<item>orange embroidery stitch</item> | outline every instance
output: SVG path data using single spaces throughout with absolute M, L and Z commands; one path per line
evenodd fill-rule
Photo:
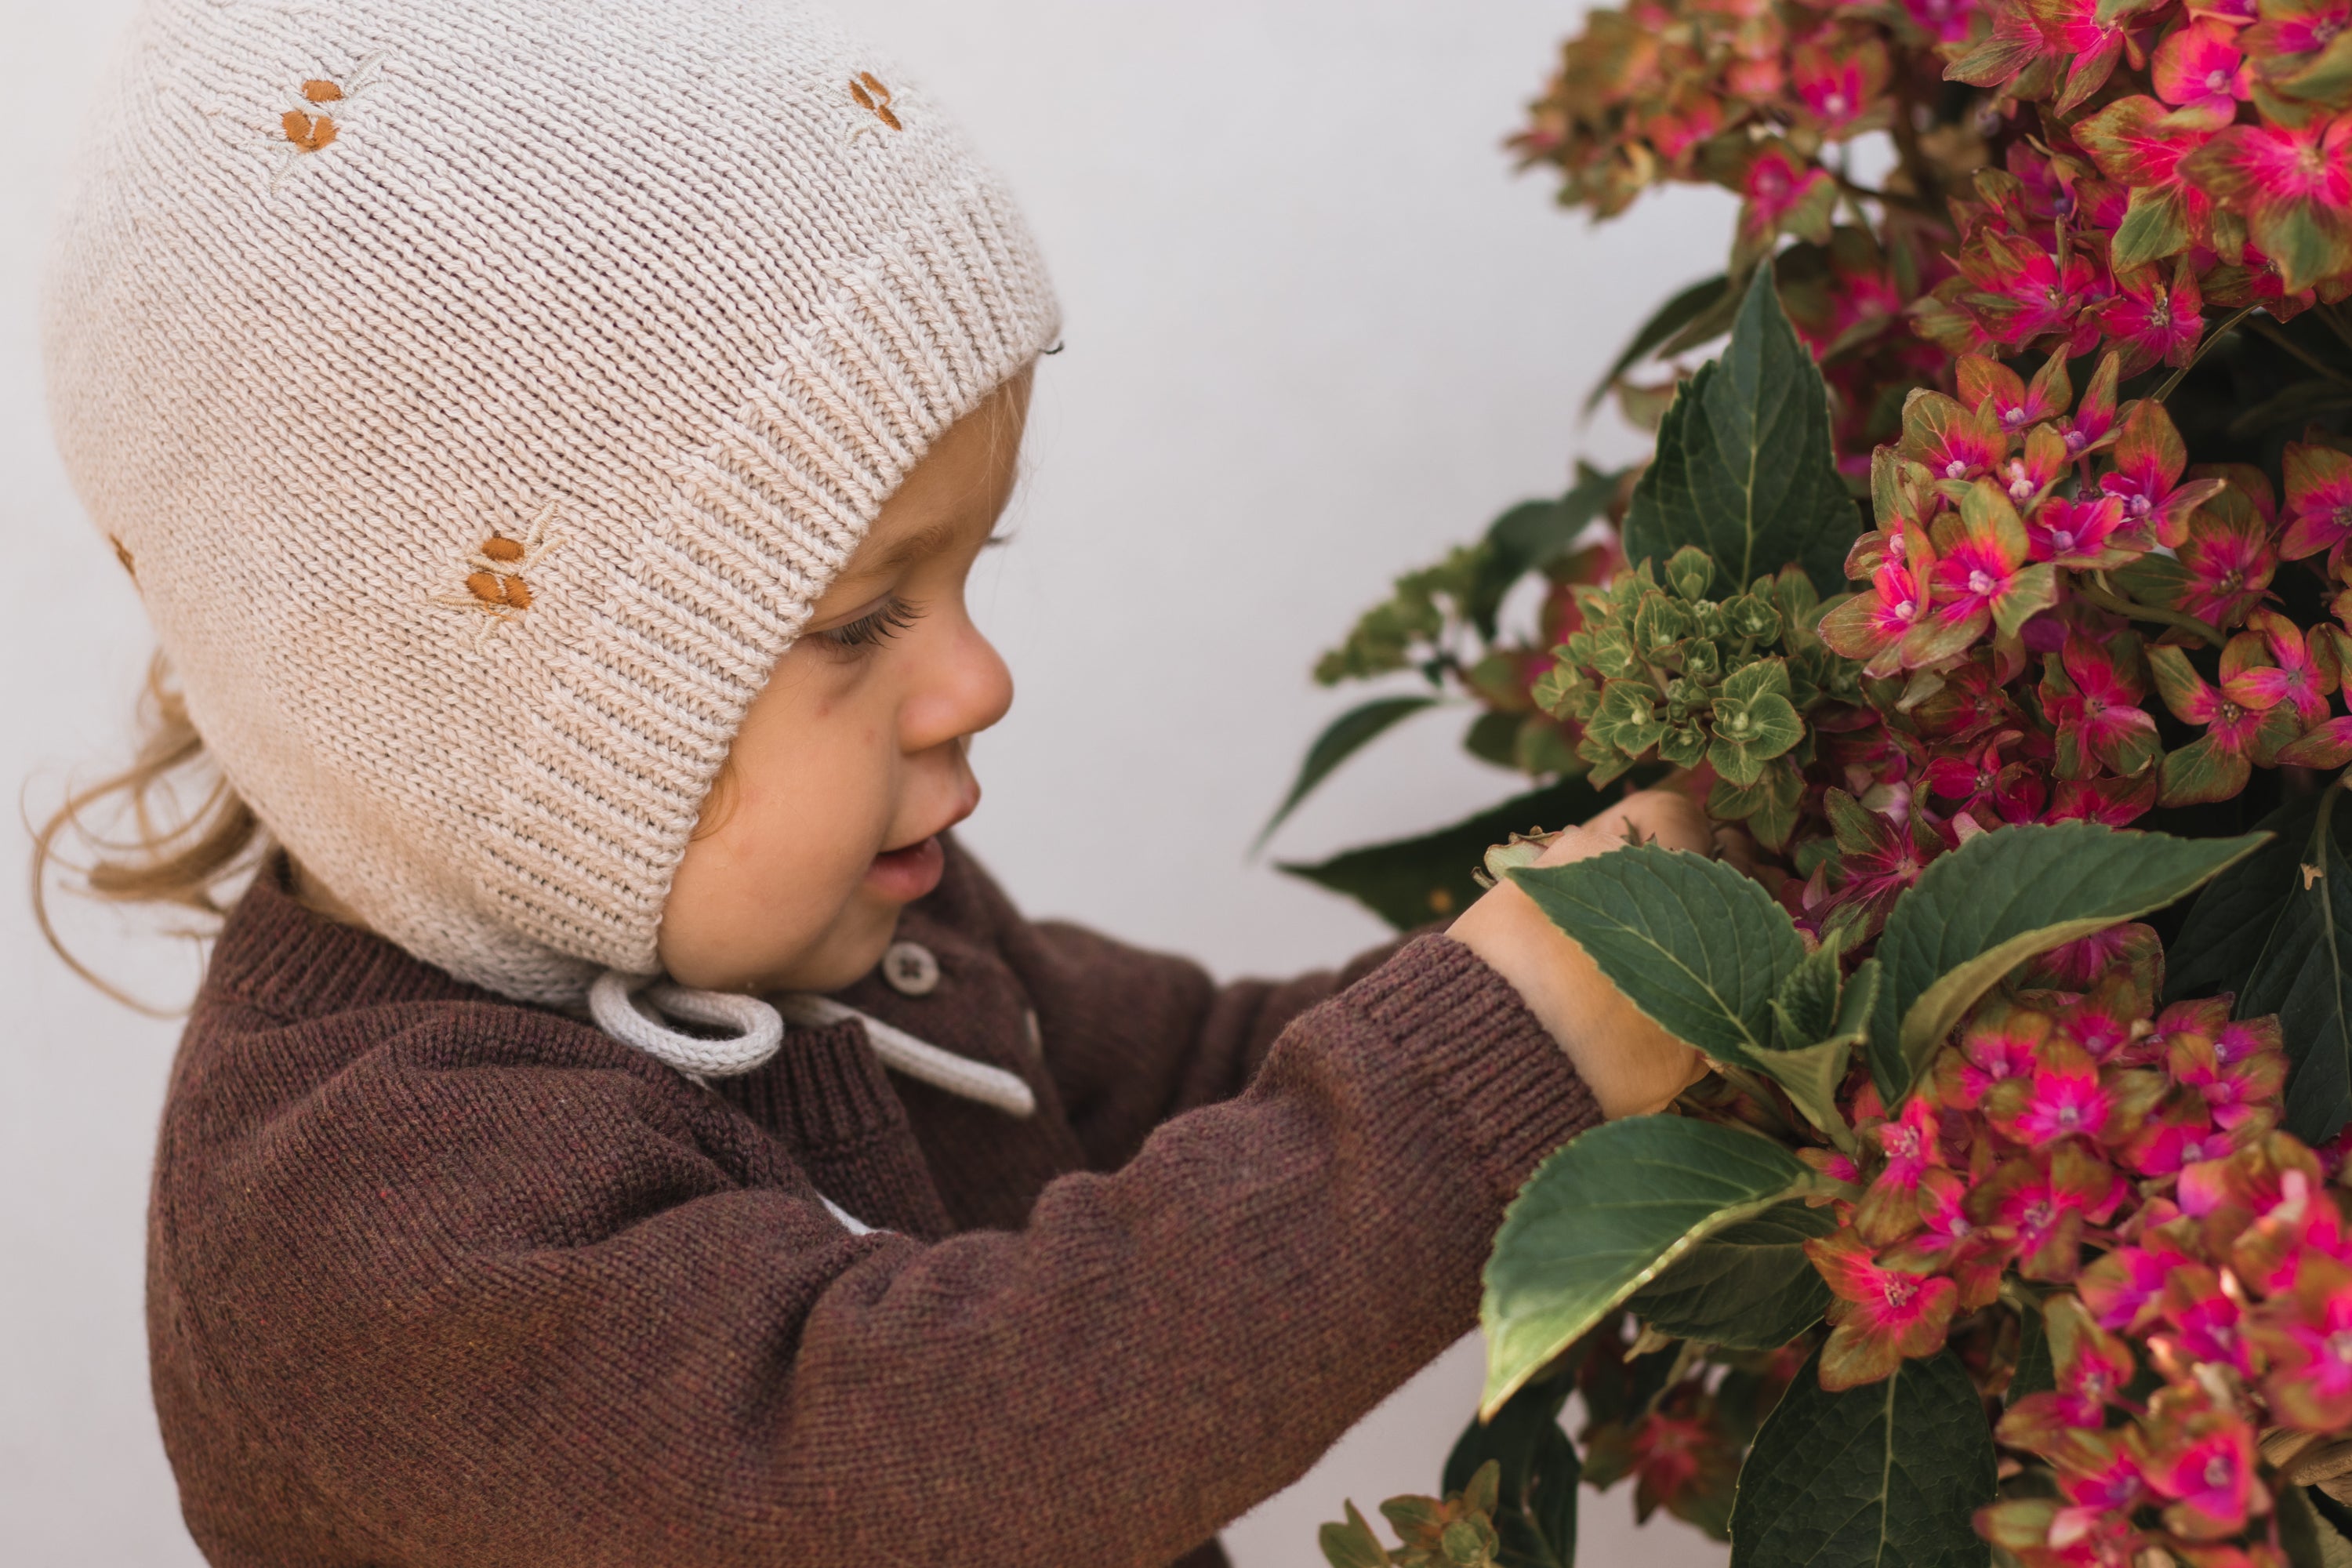
M 893 95 L 890 89 L 870 72 L 863 71 L 849 83 L 852 98 L 862 107 L 872 112 L 885 124 L 894 131 L 904 130 L 903 123 L 891 108 Z
M 533 605 L 536 596 L 524 576 L 562 543 L 547 535 L 547 526 L 556 515 L 557 504 L 551 502 L 533 518 L 520 540 L 495 531 L 464 563 L 472 568 L 464 577 L 465 596 L 444 595 L 435 601 L 446 606 L 476 611 L 488 617 L 481 633 L 487 637 L 515 620 Z
M 299 110 L 288 110 L 282 117 L 282 124 L 287 140 L 300 153 L 315 153 L 332 142 L 339 132 L 337 123 L 325 114 L 314 117 Z
M 301 84 L 303 96 L 310 102 L 320 104 L 340 101 L 346 96 L 341 86 L 331 80 L 322 79 L 310 79 Z

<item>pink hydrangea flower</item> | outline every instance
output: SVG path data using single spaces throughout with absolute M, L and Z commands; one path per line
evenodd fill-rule
M 2293 1289 L 2263 1304 L 2248 1330 L 2271 1361 L 2271 1372 L 2263 1387 L 2274 1413 L 2291 1425 L 2318 1431 L 2336 1431 L 2352 1424 L 2352 1268 L 2333 1258 L 2315 1258 L 2303 1268 Z
M 2201 20 L 2176 31 L 2157 48 L 2152 63 L 2152 79 L 2158 96 L 2173 106 L 2208 110 L 2222 116 L 2224 123 L 2235 114 L 2236 104 L 2252 97 L 2251 73 L 2244 62 L 2238 29 L 2220 20 Z
M 1881 1265 L 1860 1237 L 1848 1229 L 1806 1242 L 1805 1250 L 1836 1298 L 1830 1312 L 1833 1328 L 1821 1357 L 1822 1387 L 1833 1391 L 1883 1380 L 1905 1359 L 1930 1355 L 1942 1347 L 1958 1300 L 1958 1288 L 1950 1279 Z
M 2078 1047 L 2060 1039 L 2048 1042 L 2030 1079 L 2011 1081 L 2009 1093 L 1987 1100 L 1987 1116 L 2003 1134 L 2031 1149 L 2041 1149 L 2067 1137 L 2099 1139 L 2115 1110 L 2113 1097 L 2103 1083 L 2095 1062 Z
M 2121 1246 L 2107 1252 L 2084 1270 L 2075 1288 L 2099 1326 L 2117 1331 L 2138 1332 L 2158 1318 L 2164 1287 L 2174 1271 L 2194 1261 L 2175 1238 L 2149 1234 L 2137 1245 Z
M 2250 1425 L 2228 1410 L 2212 1407 L 2199 1392 L 2171 1388 L 2158 1396 L 2157 1418 L 2133 1430 L 2140 1470 L 2153 1490 L 2171 1502 L 2163 1515 L 2167 1528 L 2191 1541 L 2214 1541 L 2232 1535 L 2245 1528 L 2254 1495 L 2254 1431 Z

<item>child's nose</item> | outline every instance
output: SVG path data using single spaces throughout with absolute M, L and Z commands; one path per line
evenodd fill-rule
M 992 643 L 966 621 L 954 637 L 945 641 L 926 677 L 925 686 L 903 710 L 904 742 L 908 752 L 928 750 L 992 727 L 1004 717 L 1013 701 L 1013 687 L 1009 668 Z

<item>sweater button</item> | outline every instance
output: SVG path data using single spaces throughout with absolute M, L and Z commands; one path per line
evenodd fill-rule
M 884 953 L 880 973 L 887 984 L 902 995 L 919 997 L 929 995 L 937 988 L 941 976 L 938 960 L 929 949 L 915 942 L 900 941 L 890 945 Z

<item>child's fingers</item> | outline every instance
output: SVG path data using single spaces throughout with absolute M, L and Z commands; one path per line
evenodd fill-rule
M 1612 848 L 1631 842 L 1657 843 L 1666 847 L 1707 854 L 1712 847 L 1712 828 L 1701 807 L 1686 796 L 1666 790 L 1647 790 L 1631 795 L 1592 817 L 1577 831 L 1605 840 Z M 1591 849 L 1558 855 L 1548 853 L 1540 863 L 1557 864 L 1584 858 Z

